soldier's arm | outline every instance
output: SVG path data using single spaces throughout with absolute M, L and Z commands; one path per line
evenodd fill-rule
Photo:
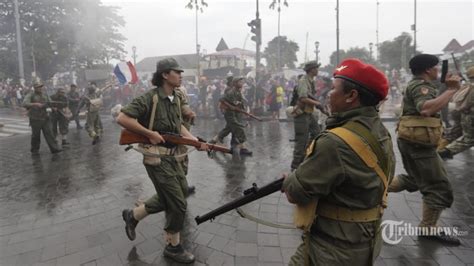
M 298 102 L 300 103 L 312 105 L 320 105 L 320 102 L 310 98 L 309 97 L 310 88 L 306 78 L 301 78 L 298 83 L 297 91 L 298 95 Z
M 329 194 L 334 186 L 341 183 L 344 178 L 344 168 L 340 153 L 338 150 L 336 137 L 325 134 L 318 138 L 314 151 L 299 167 L 286 178 L 283 184 L 283 189 L 288 196 L 297 204 L 305 205 L 314 200 Z
M 429 95 L 433 96 L 433 88 L 424 87 L 423 85 L 416 87 L 413 92 L 415 96 L 414 96 L 416 107 L 422 116 L 429 117 L 435 114 L 445 107 L 456 92 L 460 87 L 460 78 L 457 76 L 450 76 L 446 81 L 447 90 L 437 97 L 433 97 L 428 100 L 425 99 L 424 95 Z M 424 92 L 428 89 L 428 93 Z
M 29 93 L 25 98 L 22 104 L 22 106 L 28 109 L 33 108 L 39 108 L 43 107 L 43 104 L 41 103 L 32 103 L 31 101 L 32 93 Z

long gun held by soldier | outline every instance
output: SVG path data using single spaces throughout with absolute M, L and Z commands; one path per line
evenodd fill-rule
M 184 145 L 193 146 L 197 148 L 201 147 L 202 144 L 205 143 L 209 146 L 209 151 L 217 151 L 225 153 L 232 154 L 231 150 L 223 146 L 208 143 L 202 139 L 198 138 L 198 141 L 185 137 L 175 133 L 164 132 L 160 132 L 160 134 L 166 142 L 165 146 L 170 144 L 175 145 Z M 122 129 L 119 142 L 120 145 L 128 145 L 140 143 L 145 144 L 151 144 L 148 138 L 142 135 L 133 132 L 126 129 Z M 132 147 L 130 146 L 125 150 L 128 150 Z
M 225 213 L 259 199 L 273 193 L 281 190 L 283 184 L 284 178 L 281 178 L 274 181 L 259 188 L 254 182 L 252 187 L 243 191 L 244 195 L 236 199 L 213 210 L 200 216 L 195 217 L 195 220 L 198 225 L 209 220 L 214 220 L 218 216 Z
M 328 116 L 330 115 L 328 111 L 320 104 L 316 105 L 315 104 L 315 108 L 319 110 L 324 114 Z M 313 94 L 308 93 L 308 98 L 315 101 L 319 101 L 316 96 L 312 95 Z M 299 104 L 300 103 L 297 103 L 292 113 L 297 113 L 295 112 L 299 109 L 302 109 Z
M 222 100 L 221 102 L 229 108 L 234 111 L 239 112 L 249 117 L 261 122 L 262 121 L 264 121 L 261 118 L 249 113 L 238 107 L 228 102 L 229 101 Z

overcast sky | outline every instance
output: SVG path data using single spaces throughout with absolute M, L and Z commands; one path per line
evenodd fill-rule
M 190 0 L 102 0 L 103 4 L 121 7 L 120 14 L 126 19 L 126 25 L 121 31 L 127 39 L 126 48 L 131 57 L 131 47 L 135 45 L 137 49 L 138 61 L 145 57 L 166 55 L 195 53 L 195 34 L 196 22 L 195 11 L 184 8 Z M 329 62 L 329 56 L 336 48 L 336 0 L 287 0 L 289 7 L 282 6 L 281 15 L 281 33 L 299 44 L 298 60 L 301 64 L 305 58 L 306 37 L 308 34 L 307 49 L 307 59 L 315 59 L 315 40 L 320 42 L 320 59 L 324 65 Z M 417 43 L 418 49 L 428 53 L 439 53 L 452 38 L 456 38 L 462 45 L 474 38 L 473 19 L 474 8 L 472 0 L 417 0 Z M 250 40 L 250 29 L 247 23 L 255 18 L 256 6 L 255 0 L 206 0 L 209 6 L 198 15 L 199 27 L 199 44 L 209 53 L 213 53 L 222 36 L 230 48 L 237 47 L 255 51 L 255 43 Z M 356 46 L 368 48 L 370 42 L 376 43 L 376 0 L 357 1 L 351 0 L 340 0 L 340 48 L 345 49 Z M 392 39 L 404 31 L 413 33 L 410 28 L 414 21 L 414 0 L 379 0 L 379 42 Z M 262 51 L 266 46 L 267 42 L 277 35 L 278 23 L 278 11 L 269 9 L 272 0 L 260 0 L 260 17 L 262 21 Z

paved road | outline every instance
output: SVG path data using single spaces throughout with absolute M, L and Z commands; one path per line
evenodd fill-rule
M 125 235 L 121 215 L 122 208 L 130 208 L 137 199 L 144 199 L 153 194 L 153 187 L 141 163 L 140 155 L 132 151 L 126 152 L 117 143 L 120 128 L 104 115 L 105 136 L 100 144 L 93 146 L 85 131 L 72 128 L 69 135 L 70 148 L 57 155 L 50 154 L 43 140 L 39 157 L 31 157 L 29 151 L 29 135 L 17 135 L 0 138 L 0 265 L 174 265 L 161 255 L 164 245 L 163 234 L 164 214 L 152 215 L 139 224 L 137 239 L 131 243 Z M 242 162 L 235 162 L 228 156 L 219 155 L 211 160 L 204 153 L 192 152 L 191 157 L 189 182 L 197 187 L 197 193 L 188 198 L 189 209 L 183 238 L 185 246 L 194 251 L 197 258 L 195 265 L 285 265 L 301 241 L 299 230 L 275 229 L 242 219 L 234 212 L 221 216 L 213 222 L 197 226 L 192 218 L 241 195 L 242 191 L 254 183 L 263 184 L 280 177 L 282 172 L 288 171 L 293 147 L 289 139 L 293 138 L 292 123 L 267 122 L 260 123 L 252 122 L 247 131 L 254 156 Z M 474 186 L 468 166 L 474 160 L 472 149 L 446 164 L 455 192 L 455 203 L 451 209 L 443 213 L 440 223 L 447 226 L 457 226 L 470 233 L 462 238 L 462 247 L 451 247 L 428 241 L 420 241 L 415 237 L 406 236 L 398 245 L 385 244 L 376 265 L 457 265 L 474 264 L 474 195 Z M 389 208 L 385 211 L 384 219 L 410 222 L 414 225 L 419 224 L 421 209 L 421 197 L 419 193 L 405 193 L 389 195 Z M 276 193 L 245 207 L 247 211 L 262 218 L 288 224 L 292 222 L 292 207 L 280 193 Z M 206 120 L 198 122 L 193 130 L 196 135 L 209 139 L 223 126 L 222 121 Z M 403 172 L 402 166 L 398 164 L 396 173 Z M 394 123 L 387 123 L 393 130 Z

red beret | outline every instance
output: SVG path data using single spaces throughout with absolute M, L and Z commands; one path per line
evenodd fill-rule
M 361 61 L 357 59 L 351 58 L 352 59 L 347 59 L 341 62 L 339 66 L 334 70 L 333 77 L 338 78 L 344 79 L 350 82 L 357 84 L 368 92 L 373 94 L 377 96 L 381 100 L 385 99 L 388 93 L 388 87 L 389 89 L 388 81 L 384 73 L 377 69 L 372 65 L 366 64 Z

